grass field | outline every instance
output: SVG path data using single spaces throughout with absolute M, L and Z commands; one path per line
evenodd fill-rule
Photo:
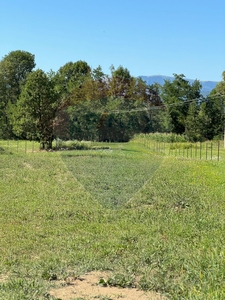
M 110 270 L 112 275 L 106 284 L 124 287 L 137 287 L 141 289 L 157 291 L 171 299 L 225 299 L 225 249 L 224 245 L 225 235 L 225 161 L 207 161 L 160 155 L 150 151 L 145 145 L 130 142 L 122 144 L 107 144 L 109 149 L 53 152 L 15 151 L 9 155 L 2 151 L 0 157 L 0 299 L 6 300 L 37 299 L 56 299 L 49 295 L 49 290 L 57 284 L 57 279 L 62 279 L 94 270 Z

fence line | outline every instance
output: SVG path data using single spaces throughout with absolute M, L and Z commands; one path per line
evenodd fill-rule
M 189 159 L 211 160 L 215 160 L 220 161 L 223 147 L 223 143 L 221 141 L 215 142 L 200 142 L 196 143 L 182 142 L 169 142 L 154 140 L 148 135 L 141 134 L 135 137 L 133 141 L 143 144 L 147 148 L 151 151 L 163 154 L 169 156 L 181 157 Z M 6 154 L 15 153 L 32 153 L 40 151 L 40 143 L 35 141 L 19 140 L 0 140 L 0 153 L 8 153 Z M 54 149 L 58 148 L 57 141 Z
M 36 152 L 40 151 L 40 145 L 39 143 L 35 141 L 21 140 L 0 140 L 0 152 L 4 153 L 4 152 L 9 154 L 12 153 L 21 153 Z
M 142 134 L 142 135 L 135 137 L 134 141 L 142 144 L 146 146 L 149 150 L 169 156 L 182 157 L 189 159 L 211 160 L 215 160 L 219 161 L 221 158 L 221 141 L 213 142 L 199 142 L 195 143 L 183 142 L 170 142 L 158 141 L 150 138 L 150 135 L 146 135 Z

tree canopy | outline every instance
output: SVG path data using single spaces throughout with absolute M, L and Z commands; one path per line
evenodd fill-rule
M 35 66 L 34 55 L 28 52 L 24 51 L 16 50 L 18 51 L 11 51 L 8 55 L 4 56 L 0 63 L 0 121 L 1 131 L 0 133 L 2 137 L 8 137 L 8 138 L 12 137 L 12 131 L 8 119 L 7 111 L 10 104 L 14 104 L 18 101 L 22 88 L 22 87 L 25 82 L 27 75 L 32 71 Z
M 42 148 L 43 149 L 52 147 L 53 135 L 53 122 L 60 103 L 60 99 L 59 95 L 56 91 L 53 82 L 49 78 L 42 70 L 38 69 L 27 76 L 26 82 L 24 85 L 19 99 L 14 107 L 11 107 L 11 121 L 13 128 L 14 133 L 18 136 L 22 136 L 28 139 L 34 139 L 40 141 Z
M 225 94 L 225 70 L 222 75 L 223 79 L 207 97 L 201 96 L 201 84 L 197 79 L 191 84 L 183 74 L 174 74 L 174 81 L 165 80 L 163 85 L 154 84 L 150 86 L 140 78 L 133 77 L 128 69 L 121 65 L 117 68 L 111 65 L 111 75 L 104 74 L 100 65 L 93 70 L 85 61 L 68 62 L 56 72 L 51 71 L 47 73 L 39 69 L 34 71 L 35 65 L 34 55 L 28 52 L 19 50 L 11 52 L 0 61 L 0 138 L 25 138 L 40 141 L 42 148 L 51 148 L 53 138 L 72 139 L 89 139 L 102 141 L 106 140 L 115 141 L 128 141 L 135 133 L 166 132 L 172 132 L 186 135 L 190 141 L 196 141 L 217 138 L 223 134 Z
M 188 80 L 186 80 L 183 74 L 178 75 L 174 74 L 175 80 L 172 82 L 166 79 L 164 84 L 161 88 L 161 96 L 163 101 L 167 108 L 168 114 L 170 116 L 172 127 L 172 131 L 177 134 L 181 134 L 185 132 L 185 126 L 186 118 L 188 114 L 189 108 L 191 101 L 196 103 L 201 101 L 202 97 L 200 90 L 201 90 L 201 85 L 199 81 L 195 80 L 193 84 L 190 84 Z

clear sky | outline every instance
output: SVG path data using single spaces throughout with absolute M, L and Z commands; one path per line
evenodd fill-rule
M 100 65 L 106 74 L 110 74 L 110 67 L 112 63 L 116 68 L 120 65 L 129 69 L 132 76 L 166 75 L 171 77 L 174 73 L 183 74 L 188 78 L 194 79 L 219 81 L 223 79 L 221 75 L 225 68 L 225 0 L 86 0 L 0 0 L 0 60 L 11 51 L 18 50 L 25 50 L 35 55 L 36 66 L 46 71 L 52 70 L 56 71 L 67 62 L 72 61 L 85 60 L 93 69 Z

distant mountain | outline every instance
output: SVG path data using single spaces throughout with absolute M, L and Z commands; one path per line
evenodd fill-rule
M 168 80 L 173 81 L 174 79 L 175 78 L 171 76 L 155 75 L 153 76 L 138 76 L 148 84 L 152 84 L 157 83 L 161 85 L 163 85 L 165 80 Z M 203 96 L 207 96 L 212 90 L 213 89 L 214 89 L 218 82 L 212 81 L 200 81 L 202 87 L 201 91 Z M 194 79 L 187 79 L 191 84 L 194 82 Z

